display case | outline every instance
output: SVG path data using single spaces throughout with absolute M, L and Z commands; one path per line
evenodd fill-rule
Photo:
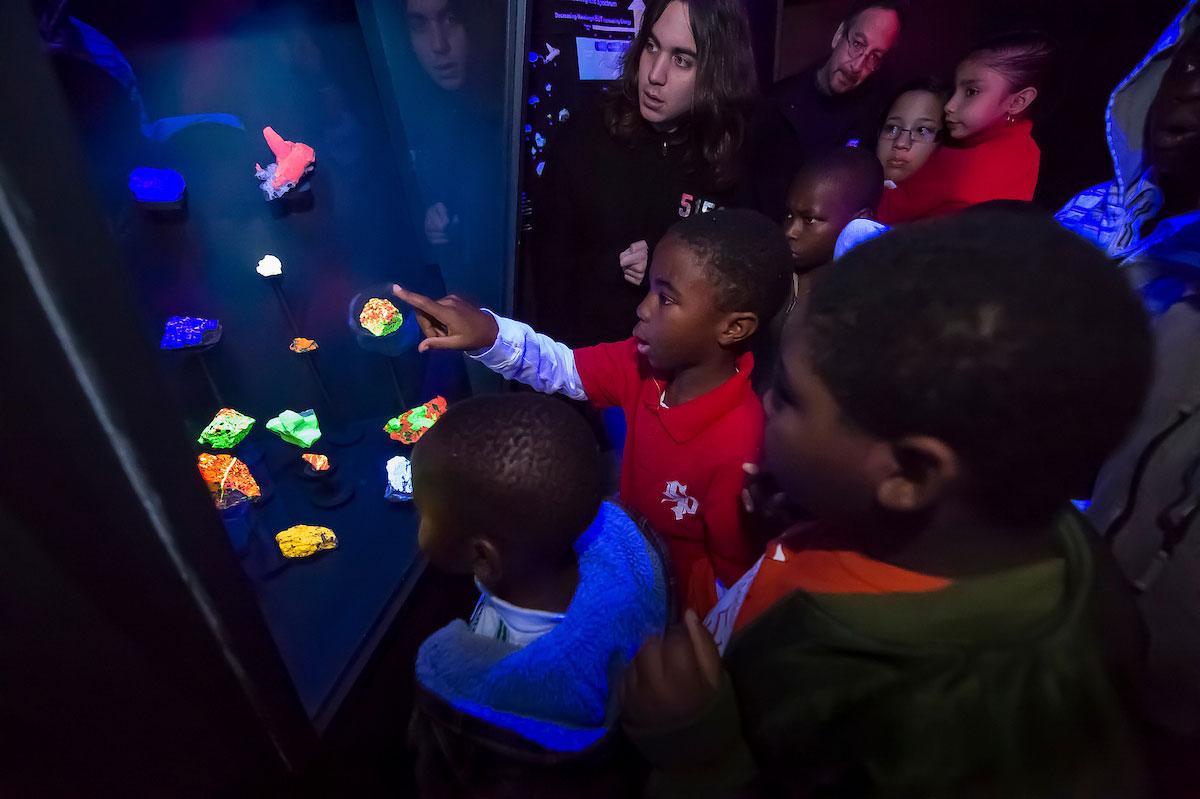
M 97 531 L 128 528 L 110 541 L 57 539 L 51 531 L 84 509 L 63 507 L 43 518 L 58 568 L 76 562 L 99 593 L 120 576 L 171 592 L 196 613 L 175 620 L 182 638 L 198 635 L 235 692 L 242 692 L 281 762 L 291 764 L 327 725 L 424 568 L 416 545 L 416 519 L 400 459 L 446 404 L 500 384 L 457 354 L 419 354 L 416 315 L 389 293 L 393 282 L 433 295 L 454 292 L 502 312 L 511 308 L 525 3 L 368 0 L 351 3 L 248 2 L 176 4 L 22 0 L 3 11 L 5 75 L 6 118 L 2 124 L 5 232 L 16 266 L 6 277 L 7 411 L 23 413 L 30 430 L 4 429 L 6 452 L 42 467 L 53 485 L 30 485 L 7 509 L 36 536 L 39 509 L 71 497 L 64 487 L 104 476 L 90 515 Z M 170 626 L 156 593 L 136 612 Z M 126 564 L 105 573 L 96 564 L 108 558 Z M 68 456 L 80 445 L 92 446 L 87 457 Z M 125 569 L 143 555 L 145 571 Z

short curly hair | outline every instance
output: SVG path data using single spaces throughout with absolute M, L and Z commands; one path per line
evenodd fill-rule
M 970 473 L 980 508 L 994 518 L 1023 523 L 1044 521 L 1088 483 L 1106 455 L 1122 440 L 1141 406 L 1151 373 L 1151 341 L 1144 311 L 1122 275 L 1100 252 L 1061 227 L 1042 211 L 992 207 L 898 228 L 849 252 L 812 292 L 802 325 L 815 372 L 828 387 L 849 423 L 875 436 L 893 440 L 906 435 L 929 435 L 943 440 L 957 452 Z
M 717 309 L 727 312 L 753 312 L 758 316 L 760 330 L 764 329 L 783 305 L 791 286 L 791 256 L 783 233 L 779 226 L 759 212 L 743 209 L 719 209 L 708 213 L 696 214 L 674 225 L 667 233 L 692 249 L 707 271 L 715 290 Z
M 597 515 L 602 497 L 603 472 L 596 440 L 583 417 L 562 400 L 528 392 L 480 395 L 454 404 L 422 438 L 413 452 L 414 476 L 436 481 L 439 491 L 453 494 L 453 501 L 439 503 L 439 523 L 454 537 L 485 532 L 506 541 L 525 544 L 543 542 L 569 546 Z
M 884 171 L 881 163 L 873 150 L 861 147 L 839 146 L 821 153 L 804 163 L 793 178 L 792 186 L 802 181 L 815 183 L 822 182 L 834 186 L 838 192 L 839 206 L 854 211 L 865 208 L 875 211 L 880 201 L 883 191 Z

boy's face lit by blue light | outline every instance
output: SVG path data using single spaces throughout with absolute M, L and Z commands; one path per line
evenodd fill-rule
M 835 175 L 817 176 L 802 173 L 792 182 L 787 199 L 787 214 L 782 227 L 793 259 L 793 270 L 798 273 L 805 273 L 832 261 L 838 236 L 848 223 L 861 214 L 863 209 L 852 209 Z
M 435 84 L 447 91 L 457 91 L 466 81 L 469 41 L 463 21 L 445 0 L 408 0 L 406 12 L 412 46 L 418 60 Z

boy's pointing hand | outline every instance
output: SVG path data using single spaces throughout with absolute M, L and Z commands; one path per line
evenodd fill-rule
M 431 350 L 450 350 L 471 351 L 489 348 L 493 345 L 498 334 L 498 325 L 491 315 L 456 295 L 449 295 L 436 301 L 424 295 L 406 290 L 394 284 L 392 290 L 393 295 L 416 310 L 418 323 L 425 337 L 418 347 L 419 353 Z

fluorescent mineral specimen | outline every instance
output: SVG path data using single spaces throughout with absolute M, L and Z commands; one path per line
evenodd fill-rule
M 388 420 L 384 428 L 391 438 L 406 444 L 415 444 L 446 410 L 447 403 L 444 397 L 438 396 L 422 405 L 405 412 L 393 419 Z
M 310 409 L 300 413 L 289 410 L 283 411 L 276 417 L 269 420 L 266 424 L 267 429 L 279 435 L 284 441 L 306 449 L 312 446 L 321 436 L 317 418 L 314 410 Z
M 225 509 L 246 500 L 261 497 L 261 491 L 245 463 L 228 454 L 217 454 L 202 453 L 198 456 L 197 465 L 200 472 L 214 498 L 218 508 Z
M 259 164 L 255 165 L 255 175 L 262 182 L 261 187 L 268 201 L 276 199 L 297 186 L 305 175 L 312 171 L 315 160 L 315 153 L 312 147 L 304 143 L 285 140 L 272 128 L 268 126 L 263 131 L 264 138 L 277 160 L 265 168 Z
M 393 333 L 400 327 L 404 318 L 395 305 L 388 300 L 380 298 L 372 298 L 366 302 L 359 317 L 359 324 L 375 336 L 380 337 Z
M 408 458 L 401 456 L 396 456 L 386 461 L 387 482 L 384 498 L 390 501 L 399 502 L 412 500 L 412 475 L 411 462 Z
M 256 270 L 262 277 L 269 277 L 280 276 L 282 273 L 282 264 L 279 258 L 273 255 L 267 254 L 257 263 Z
M 205 444 L 215 449 L 227 449 L 235 447 L 246 437 L 256 420 L 240 413 L 231 408 L 221 408 L 209 424 L 202 432 L 197 442 Z
M 330 469 L 330 463 L 328 457 L 322 454 L 306 453 L 300 457 L 309 464 L 314 471 L 324 471 Z
M 137 167 L 128 174 L 128 186 L 136 201 L 153 205 L 177 203 L 183 199 L 186 183 L 184 177 L 177 170 L 145 167 Z
M 169 350 L 181 349 L 200 346 L 215 343 L 221 337 L 221 327 L 218 321 L 197 317 L 191 317 L 171 316 L 166 323 L 160 347 Z
M 275 539 L 283 556 L 287 558 L 301 558 L 310 556 L 321 550 L 333 549 L 337 547 L 338 543 L 335 533 L 329 528 L 320 526 L 308 525 L 295 525 L 276 534 Z
M 300 353 L 305 353 L 313 351 L 319 348 L 317 342 L 311 339 L 300 337 L 293 339 L 289 347 L 293 352 Z

